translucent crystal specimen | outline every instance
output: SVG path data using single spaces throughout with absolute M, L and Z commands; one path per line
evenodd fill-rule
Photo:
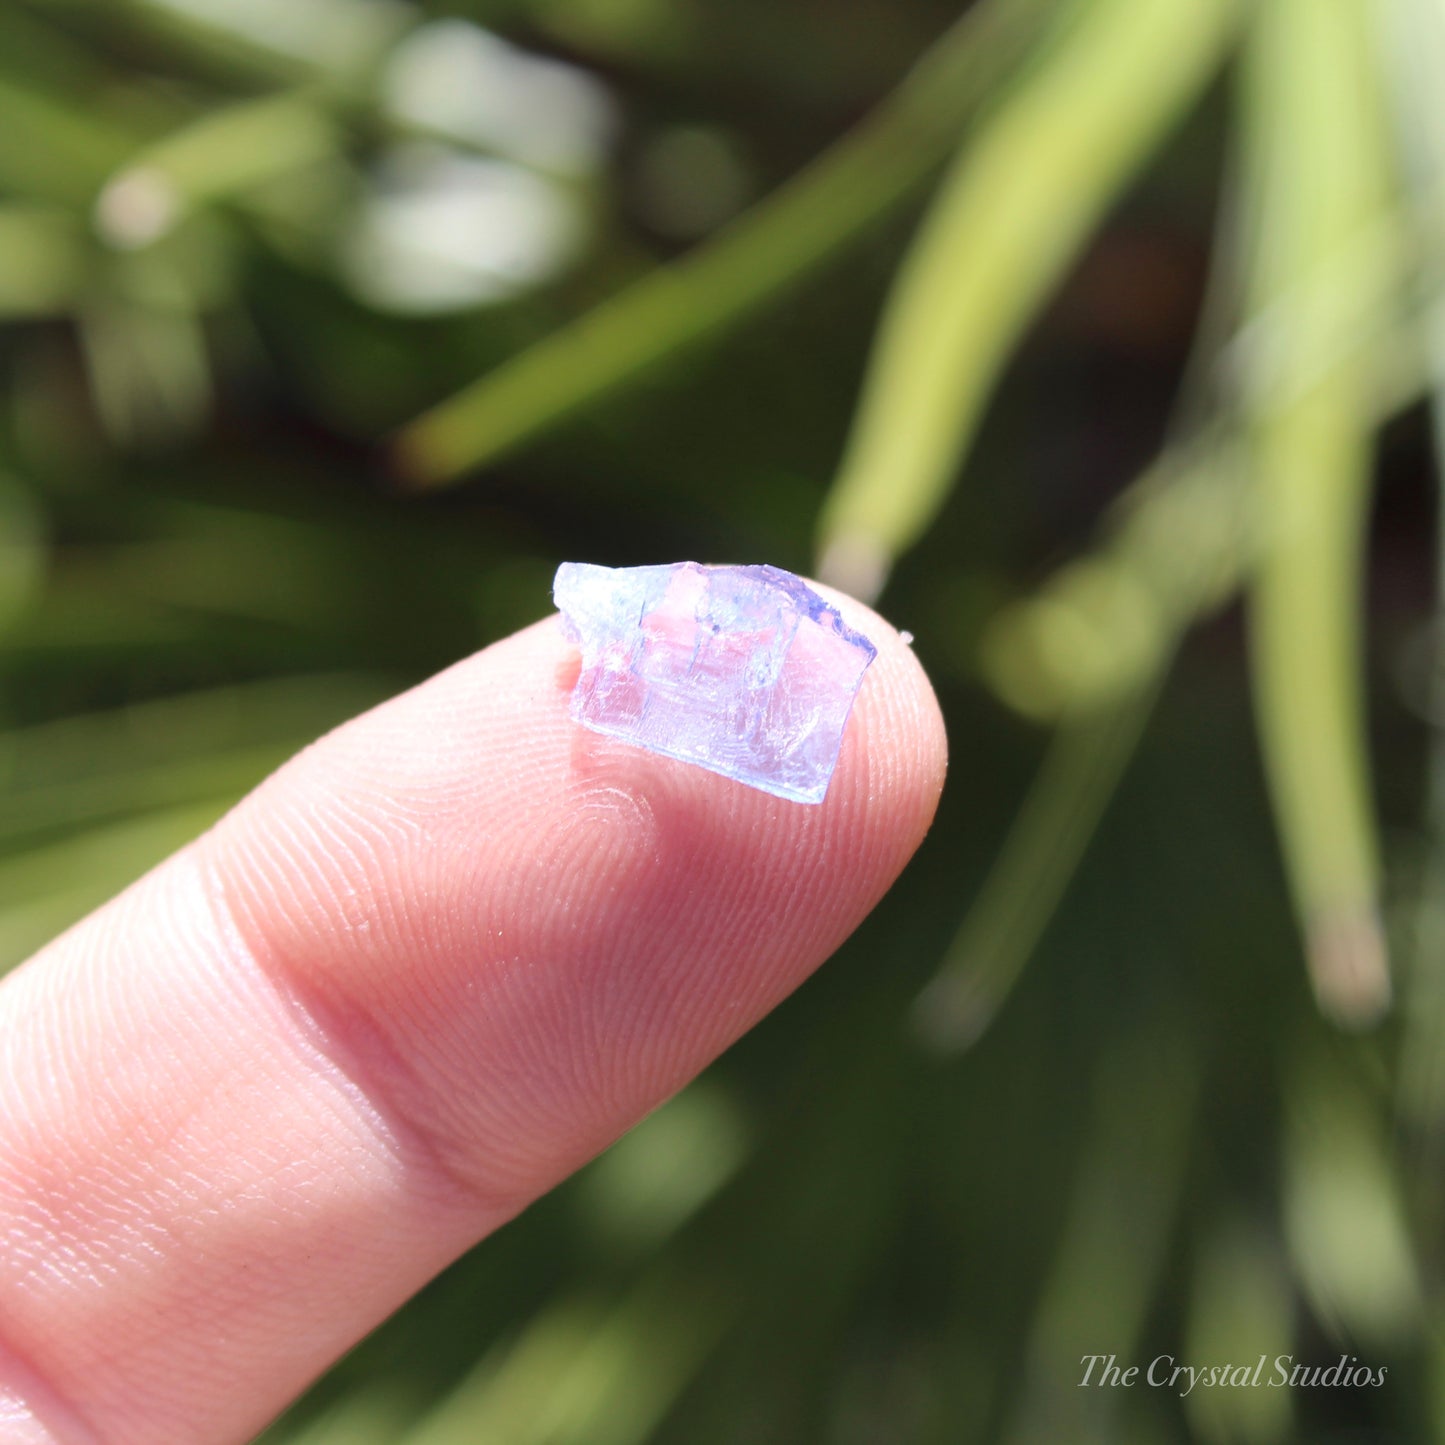
M 876 650 L 868 639 L 844 624 L 837 611 L 795 576 L 772 566 L 706 566 L 685 562 L 671 565 L 616 569 L 565 562 L 555 575 L 554 594 L 566 634 L 582 650 L 582 670 L 571 699 L 572 717 L 596 732 L 708 769 L 789 800 L 821 803 L 833 774 L 853 700 Z

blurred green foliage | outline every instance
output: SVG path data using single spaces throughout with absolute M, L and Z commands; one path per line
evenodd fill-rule
M 1427 1440 L 1445 1433 L 1445 721 L 1431 453 L 1445 451 L 1445 8 L 1419 0 L 977 0 L 639 0 L 0 0 L 0 966 L 12 964 L 209 822 L 285 755 L 349 713 L 544 613 L 557 561 L 770 560 L 882 596 L 940 687 L 954 767 L 936 831 L 895 891 L 819 978 L 607 1156 L 443 1275 L 268 1432 L 271 1445 L 818 1442 Z M 1085 1355 L 1223 1365 L 1282 1355 L 1326 1365 L 1343 1353 L 1390 1371 L 1381 1389 L 1080 1389 Z

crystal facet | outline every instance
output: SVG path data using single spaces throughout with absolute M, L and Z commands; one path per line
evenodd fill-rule
M 767 565 L 710 567 L 687 563 L 619 569 L 565 562 L 556 573 L 553 592 L 566 635 L 582 650 L 582 669 L 570 703 L 573 719 L 594 731 L 691 763 L 789 800 L 819 804 L 827 792 L 855 695 L 877 651 L 867 638 L 844 624 L 838 612 L 792 573 Z

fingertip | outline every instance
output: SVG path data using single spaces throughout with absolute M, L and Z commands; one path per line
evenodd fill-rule
M 914 834 L 913 847 L 921 841 L 933 819 L 946 776 L 948 761 L 948 740 L 943 715 L 930 679 L 910 642 L 873 608 L 826 584 L 810 582 L 817 592 L 836 607 L 846 623 L 872 641 L 878 654 L 865 677 L 854 709 L 860 732 L 867 731 L 867 745 L 881 771 L 893 783 L 897 828 Z

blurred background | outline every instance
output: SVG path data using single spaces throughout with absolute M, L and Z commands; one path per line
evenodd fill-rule
M 337 721 L 545 613 L 557 562 L 769 561 L 849 587 L 913 633 L 948 717 L 953 770 L 936 828 L 900 883 L 834 962 L 680 1097 L 435 1283 L 345 1360 L 264 1437 L 269 1445 L 582 1445 L 1389 1441 L 1445 1439 L 1445 669 L 1440 662 L 1436 480 L 1445 422 L 1445 7 L 1436 0 L 161 0 L 0 0 L 0 965 L 9 966 L 201 829 L 289 753 Z M 1087 1355 L 1132 1364 L 1367 1366 L 1381 1384 L 1081 1389 Z

